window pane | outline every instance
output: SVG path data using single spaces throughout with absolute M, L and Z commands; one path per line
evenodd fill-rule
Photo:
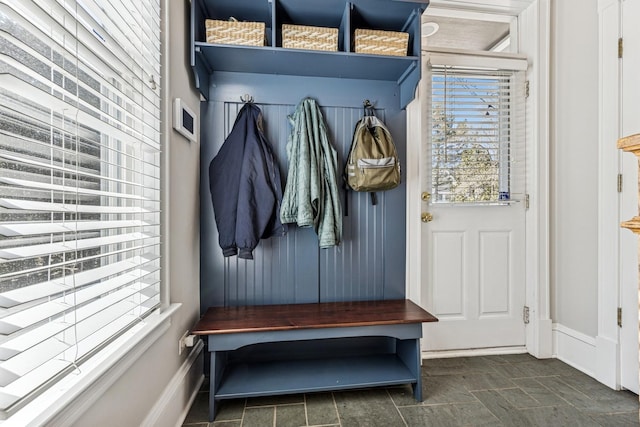
M 160 303 L 160 168 L 160 90 L 149 88 L 149 76 L 159 83 L 159 2 L 68 0 L 5 1 L 0 6 L 0 174 L 0 306 L 4 311 L 0 323 L 0 409 L 5 418 L 61 375 L 71 371 L 106 344 L 155 310 Z
M 513 173 L 522 166 L 515 154 L 521 152 L 524 141 L 514 139 L 514 130 L 522 124 L 516 116 L 517 97 L 515 73 L 486 70 L 466 70 L 443 67 L 433 69 L 431 81 L 432 110 L 431 125 L 431 188 L 434 202 L 497 202 L 501 200 L 511 200 L 513 193 Z

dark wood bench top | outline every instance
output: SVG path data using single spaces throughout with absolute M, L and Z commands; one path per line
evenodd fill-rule
M 211 307 L 205 313 L 192 331 L 195 335 L 204 335 L 301 329 L 336 327 L 368 326 L 432 322 L 438 321 L 438 319 L 409 300 L 382 300 L 377 301 L 342 302 L 326 303 L 296 304 L 228 307 Z

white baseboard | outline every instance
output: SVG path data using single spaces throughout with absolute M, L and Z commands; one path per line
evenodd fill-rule
M 527 328 L 527 348 L 530 354 L 539 359 L 551 358 L 554 357 L 553 324 L 551 319 L 534 319 Z
M 185 360 L 173 377 L 151 410 L 142 423 L 140 427 L 168 427 L 181 426 L 204 380 L 203 367 L 203 363 L 196 363 L 202 356 L 202 351 L 204 347 L 202 340 L 198 340 Z
M 596 339 L 579 332 L 560 324 L 554 324 L 552 329 L 553 339 L 553 354 L 560 360 L 590 376 L 596 378 L 595 373 L 597 369 L 597 354 Z
M 518 346 L 516 347 L 506 347 L 490 348 L 474 349 L 458 350 L 436 351 L 423 351 L 421 354 L 423 360 L 430 359 L 443 358 L 466 357 L 494 355 L 519 354 L 527 353 L 527 349 L 523 346 Z
M 596 363 L 595 378 L 602 383 L 613 389 L 620 390 L 620 374 L 619 370 L 620 360 L 620 347 L 618 343 L 608 338 L 601 336 L 596 336 Z

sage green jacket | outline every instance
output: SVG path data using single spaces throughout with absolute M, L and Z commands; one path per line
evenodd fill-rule
M 330 144 L 322 113 L 315 100 L 311 98 L 305 98 L 298 105 L 293 115 L 288 117 L 292 127 L 287 144 L 287 153 L 289 164 L 288 176 L 282 202 L 280 215 L 282 223 L 295 223 L 300 227 L 309 227 L 313 226 L 318 236 L 319 246 L 323 248 L 339 245 L 342 237 L 342 212 L 337 177 L 337 152 Z

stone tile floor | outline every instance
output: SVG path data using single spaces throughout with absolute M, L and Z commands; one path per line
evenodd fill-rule
M 640 426 L 638 396 L 628 391 L 614 391 L 579 371 L 556 359 L 539 360 L 526 354 L 424 360 L 422 369 L 424 402 L 419 403 L 414 400 L 410 386 L 242 399 L 223 401 L 214 423 L 208 423 L 208 392 L 204 388 L 198 395 L 183 425 L 194 427 L 265 427 L 338 426 L 342 427 L 465 426 Z

